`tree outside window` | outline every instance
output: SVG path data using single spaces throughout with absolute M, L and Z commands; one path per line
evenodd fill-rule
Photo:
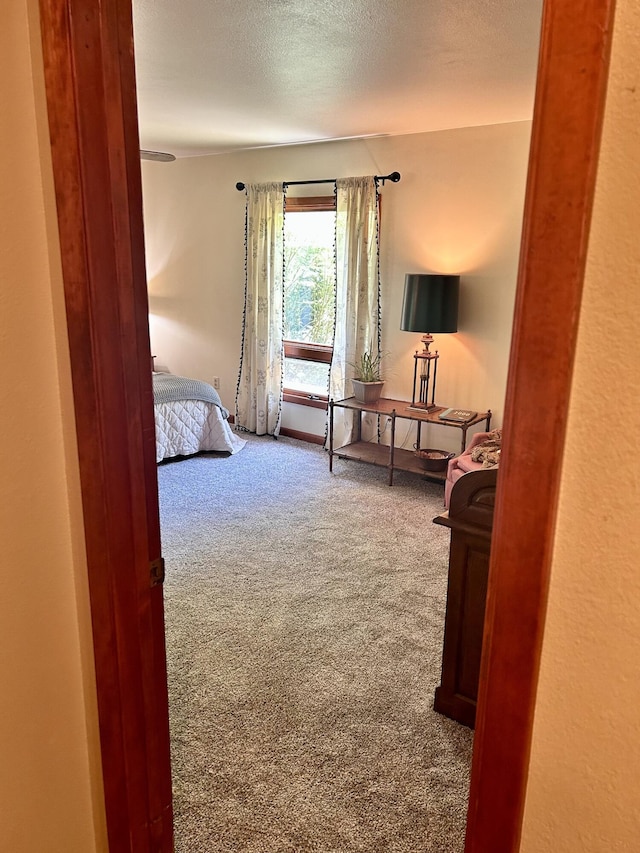
M 325 405 L 327 398 L 328 372 L 331 357 L 335 317 L 335 198 L 331 197 L 287 199 L 285 218 L 284 334 L 285 342 L 285 366 L 284 371 L 285 399 L 300 403 Z

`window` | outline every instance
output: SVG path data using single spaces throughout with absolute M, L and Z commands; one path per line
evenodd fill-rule
M 284 401 L 326 408 L 329 365 L 331 361 L 335 306 L 335 195 L 322 197 L 290 198 L 286 199 L 285 218 L 284 342 Z

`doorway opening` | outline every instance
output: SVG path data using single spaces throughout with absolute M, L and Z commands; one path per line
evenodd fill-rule
M 63 269 L 66 290 L 93 617 L 106 808 L 112 850 L 171 850 L 171 808 L 161 588 L 149 585 L 149 563 L 159 556 L 147 316 L 134 78 L 131 57 L 131 9 L 125 0 L 79 20 L 67 0 L 43 0 L 40 6 Z M 531 160 L 536 168 L 530 171 L 506 411 L 508 460 L 502 468 L 492 560 L 487 633 L 468 819 L 466 853 L 517 849 L 523 810 L 528 754 L 568 396 L 584 262 L 584 236 L 588 231 L 605 87 L 613 8 L 608 2 L 596 2 L 576 21 L 568 10 L 545 17 Z M 549 476 L 544 489 L 526 476 L 534 452 L 529 426 L 534 418 L 547 438 Z M 548 360 L 540 365 L 537 341 L 544 327 Z M 560 148 L 567 154 L 560 175 L 553 168 Z M 519 698 L 513 715 L 504 714 L 508 696 Z M 545 224 L 558 218 L 564 226 L 550 234 Z M 514 548 L 521 558 L 515 573 L 512 558 Z M 127 648 L 126 662 L 113 651 Z M 523 638 L 521 624 L 535 627 Z M 516 508 L 527 505 L 526 519 Z

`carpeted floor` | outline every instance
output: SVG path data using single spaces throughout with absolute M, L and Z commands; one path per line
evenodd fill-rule
M 430 521 L 442 508 L 442 486 L 397 471 L 393 488 L 386 486 L 386 470 L 338 459 L 329 475 L 327 454 L 320 448 L 292 440 L 249 437 L 248 445 L 235 457 L 201 456 L 159 466 L 163 550 L 168 566 L 165 587 L 175 820 L 177 853 L 307 853 L 461 853 L 463 846 L 472 732 L 431 710 L 440 671 L 449 533 Z

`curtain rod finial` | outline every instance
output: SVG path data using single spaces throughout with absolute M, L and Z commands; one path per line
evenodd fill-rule
M 381 176 L 375 176 L 376 183 L 381 180 L 383 187 L 387 180 L 396 183 L 401 180 L 401 175 L 397 170 L 387 175 Z
M 241 191 L 245 189 L 245 184 L 241 182 L 237 182 L 235 186 L 238 191 Z

